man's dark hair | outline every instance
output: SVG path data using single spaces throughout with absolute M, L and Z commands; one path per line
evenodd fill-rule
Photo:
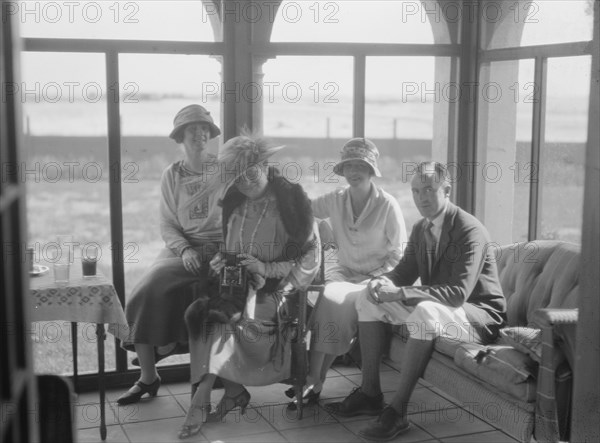
M 428 161 L 420 163 L 417 167 L 416 174 L 422 176 L 428 175 L 435 174 L 436 178 L 436 182 L 440 182 L 442 186 L 451 186 L 451 179 L 448 171 L 445 165 L 439 162 L 435 161 Z

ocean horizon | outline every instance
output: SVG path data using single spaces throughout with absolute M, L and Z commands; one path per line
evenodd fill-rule
M 339 138 L 350 138 L 352 134 L 352 100 L 341 96 L 337 103 L 323 103 L 304 98 L 296 102 L 287 101 L 264 102 L 264 134 L 270 137 Z M 53 135 L 76 136 L 101 136 L 107 134 L 106 96 L 94 102 L 82 100 L 62 100 L 55 102 L 33 96 L 23 103 L 23 130 L 25 134 L 36 136 Z M 365 136 L 372 138 L 389 138 L 431 140 L 433 136 L 434 102 L 377 98 L 366 101 Z M 211 111 L 216 124 L 220 124 L 220 101 L 217 97 L 207 100 L 199 96 L 161 97 L 149 95 L 142 95 L 120 104 L 121 122 L 121 132 L 123 136 L 163 136 L 171 131 L 173 117 L 179 109 L 191 103 L 201 104 Z M 587 138 L 587 97 L 549 97 L 546 105 L 545 140 L 551 142 L 585 142 Z M 519 103 L 517 107 L 517 141 L 529 141 L 531 136 L 531 103 Z

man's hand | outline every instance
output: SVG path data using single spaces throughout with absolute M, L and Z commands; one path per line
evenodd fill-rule
M 201 255 L 192 248 L 188 247 L 182 254 L 182 259 L 184 267 L 187 271 L 195 275 L 199 276 L 201 267 Z
M 367 284 L 368 296 L 368 301 L 374 304 L 377 304 L 381 303 L 378 292 L 380 287 L 382 286 L 382 279 L 378 278 L 372 280 L 370 280 L 368 284 Z
M 400 288 L 395 286 L 391 280 L 386 277 L 379 277 L 370 281 L 367 286 L 369 296 L 368 299 L 371 303 L 376 304 L 392 301 L 403 301 L 404 297 L 403 292 Z

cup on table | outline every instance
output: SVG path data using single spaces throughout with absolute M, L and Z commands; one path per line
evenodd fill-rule
M 87 244 L 82 247 L 81 252 L 82 274 L 84 278 L 90 278 L 96 276 L 96 272 L 97 264 L 99 257 L 99 247 L 95 244 Z
M 54 280 L 58 287 L 64 287 L 68 285 L 70 273 L 70 263 L 60 262 L 53 263 Z
M 55 283 L 60 287 L 64 287 L 69 283 L 71 256 L 70 249 L 72 245 L 72 241 L 71 236 L 58 236 L 57 239 L 56 246 L 49 249 L 50 260 L 53 270 Z

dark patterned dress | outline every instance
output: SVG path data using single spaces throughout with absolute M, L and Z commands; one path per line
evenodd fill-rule
M 196 173 L 184 167 L 183 160 L 172 164 L 164 171 L 161 179 L 160 230 L 165 246 L 134 288 L 126 303 L 125 313 L 130 329 L 128 335 L 123 341 L 123 348 L 132 350 L 135 343 L 159 346 L 177 342 L 183 343 L 187 342 L 187 332 L 184 321 L 184 313 L 196 294 L 208 283 L 208 262 L 219 249 L 222 238 L 221 210 L 217 203 L 222 196 L 221 191 L 209 195 L 201 193 L 209 179 L 208 172 L 214 170 L 216 158 L 211 154 L 206 169 L 207 173 Z M 190 246 L 199 252 L 203 259 L 203 276 L 199 277 L 185 270 L 181 257 L 183 249 Z

